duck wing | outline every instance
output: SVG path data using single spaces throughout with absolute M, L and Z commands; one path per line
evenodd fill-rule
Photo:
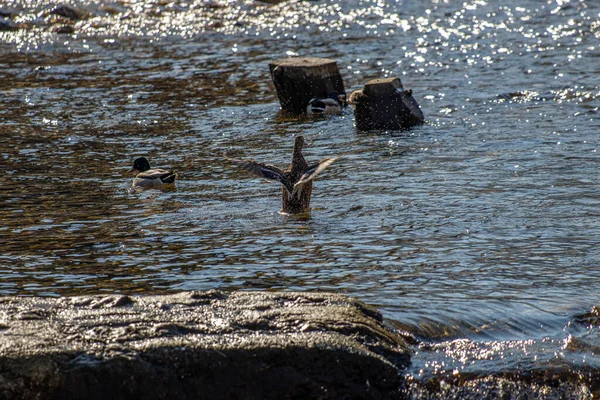
M 341 112 L 341 108 L 340 103 L 336 100 L 332 98 L 314 98 L 309 101 L 307 108 L 307 114 L 333 114 Z
M 324 159 L 320 161 L 316 164 L 309 167 L 307 171 L 301 176 L 299 181 L 295 183 L 293 188 L 292 197 L 297 193 L 301 191 L 304 184 L 312 180 L 322 171 L 334 162 L 338 158 L 337 157 Z
M 286 180 L 283 171 L 275 166 L 250 160 L 244 160 L 232 159 L 228 158 L 229 161 L 237 166 L 242 169 L 248 172 L 257 177 L 272 181 L 275 181 L 284 184 Z
M 136 177 L 137 178 L 145 180 L 159 180 L 165 183 L 173 183 L 175 179 L 176 175 L 173 171 L 166 170 L 162 169 L 152 169 L 138 174 Z

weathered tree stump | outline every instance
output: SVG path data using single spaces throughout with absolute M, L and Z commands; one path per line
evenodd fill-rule
M 272 79 L 276 89 L 282 110 L 298 114 L 305 113 L 309 101 L 314 98 L 327 98 L 334 92 L 341 96 L 345 106 L 345 91 L 343 81 L 335 61 L 330 59 L 310 57 L 297 57 L 274 61 L 269 64 Z
M 360 130 L 387 129 L 406 129 L 416 125 L 423 124 L 425 120 L 424 116 L 416 100 L 413 98 L 411 88 L 405 91 L 399 78 L 388 78 L 386 79 L 378 79 L 372 80 L 366 83 L 363 89 L 353 92 L 350 97 L 350 102 L 355 105 L 355 117 L 356 127 Z

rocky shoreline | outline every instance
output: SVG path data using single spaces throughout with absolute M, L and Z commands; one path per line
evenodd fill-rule
M 407 370 L 416 351 L 426 351 L 426 346 L 386 324 L 379 312 L 358 300 L 330 293 L 262 292 L 184 292 L 172 295 L 43 297 L 0 297 L 0 399 L 269 399 L 398 399 L 563 398 L 584 399 L 597 397 L 599 376 L 597 370 L 575 371 L 566 366 L 545 371 L 509 371 L 491 376 L 471 374 L 423 381 L 416 381 Z
M 334 294 L 246 292 L 230 293 L 211 291 L 159 296 L 99 296 L 48 298 L 5 297 L 0 300 L 0 399 L 62 398 L 83 399 L 245 398 L 252 399 L 312 398 L 330 399 L 353 398 L 397 398 L 402 384 L 401 370 L 409 364 L 410 350 L 400 337 L 385 328 L 379 312 L 359 301 Z

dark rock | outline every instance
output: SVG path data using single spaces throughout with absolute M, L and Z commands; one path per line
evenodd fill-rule
M 12 21 L 4 18 L 0 16 L 0 31 L 14 31 L 20 29 L 19 25 Z
M 64 17 L 74 21 L 76 21 L 88 18 L 91 15 L 88 11 L 76 8 L 66 4 L 59 5 L 50 12 L 50 14 Z
M 129 399 L 133 398 L 156 399 L 224 399 L 233 398 L 256 399 L 369 399 L 397 398 L 403 381 L 401 371 L 409 362 L 410 354 L 402 339 L 383 325 L 381 315 L 375 310 L 356 300 L 333 294 L 246 292 L 227 293 L 213 291 L 161 296 L 104 296 L 53 298 L 7 297 L 0 299 L 1 330 L 0 335 L 0 399 Z
M 447 400 L 516 399 L 595 399 L 600 393 L 600 378 L 597 368 L 590 368 L 586 371 L 569 371 L 567 366 L 564 371 L 555 374 L 544 372 L 535 374 L 531 377 L 528 372 L 503 373 L 499 375 L 487 373 L 477 376 L 462 377 L 458 379 L 440 380 L 423 383 L 408 380 L 407 387 L 402 390 L 401 398 L 420 400 Z
M 74 27 L 70 25 L 63 25 L 53 29 L 53 33 L 54 32 L 58 34 L 73 34 L 75 31 Z

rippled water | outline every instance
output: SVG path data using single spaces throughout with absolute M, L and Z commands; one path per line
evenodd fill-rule
M 21 0 L 1 7 L 0 50 L 1 217 L 0 294 L 57 296 L 100 292 L 157 293 L 190 289 L 339 291 L 375 305 L 398 326 L 431 344 L 412 359 L 414 379 L 548 368 L 559 364 L 572 371 L 598 368 L 599 324 L 587 314 L 600 302 L 600 193 L 598 184 L 600 81 L 600 2 L 579 0 L 525 1 L 290 1 L 275 5 L 252 1 L 186 1 L 77 2 L 90 15 L 75 21 L 53 14 L 54 2 Z M 290 118 L 281 114 L 268 71 L 268 61 L 294 55 L 326 57 L 337 60 L 348 91 L 359 89 L 368 79 L 397 76 L 412 90 L 428 121 L 425 125 L 405 132 L 357 132 L 351 108 L 342 115 L 321 119 Z M 316 181 L 310 218 L 279 216 L 280 188 L 231 169 L 222 156 L 256 159 L 284 166 L 290 159 L 293 136 L 302 134 L 312 145 L 304 151 L 307 160 L 342 156 Z M 139 155 L 147 155 L 155 167 L 174 167 L 180 175 L 176 190 L 128 194 L 128 170 Z M 57 28 L 72 25 L 74 34 L 58 34 Z

